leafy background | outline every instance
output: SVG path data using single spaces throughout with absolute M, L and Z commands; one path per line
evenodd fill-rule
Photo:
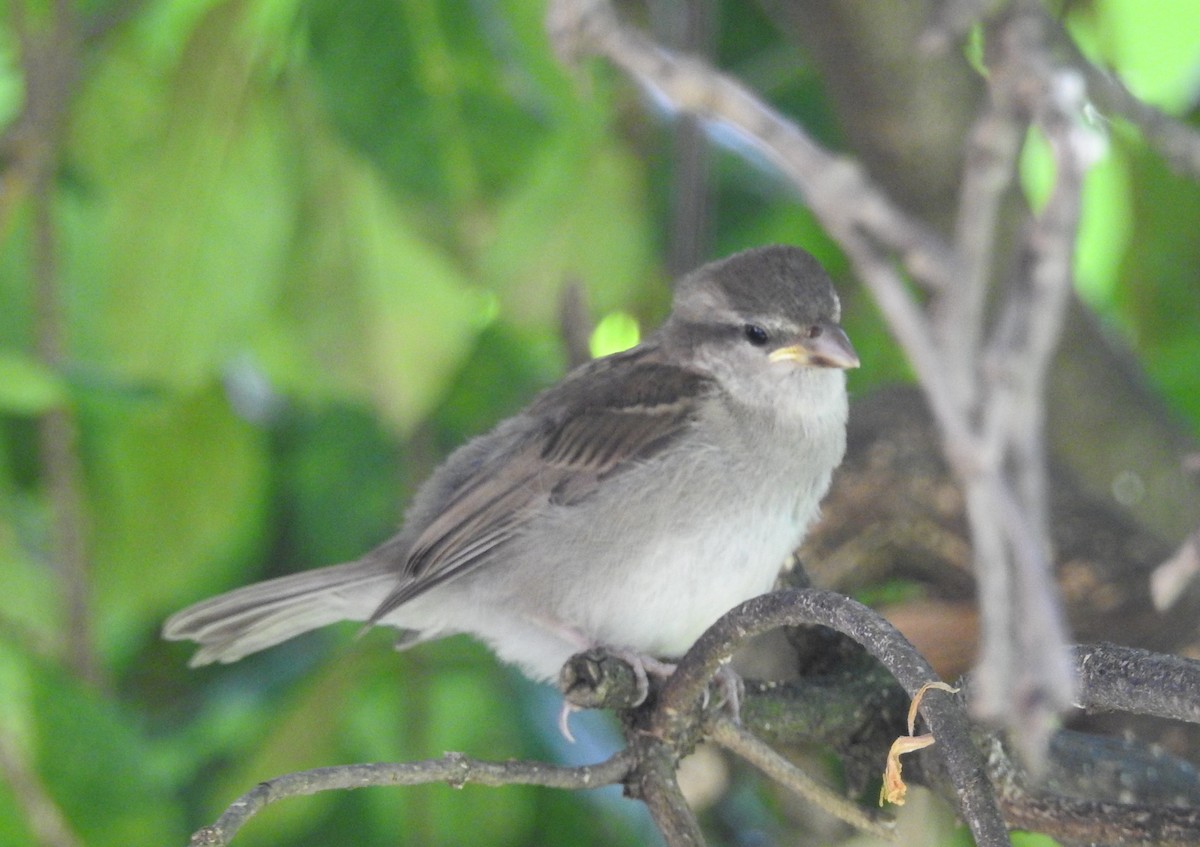
M 86 46 L 56 180 L 53 210 L 66 360 L 60 367 L 39 356 L 32 194 L 9 182 L 0 186 L 0 755 L 0 844 L 42 844 L 14 766 L 43 789 L 84 845 L 178 844 L 254 782 L 284 771 L 350 761 L 417 759 L 456 749 L 480 756 L 594 760 L 617 743 L 601 717 L 584 716 L 576 748 L 556 738 L 554 693 L 525 681 L 461 638 L 394 655 L 383 632 L 355 640 L 353 627 L 319 633 L 229 667 L 187 671 L 188 646 L 160 642 L 157 628 L 168 613 L 212 593 L 262 578 L 353 557 L 391 533 L 414 487 L 450 448 L 514 410 L 565 369 L 558 310 L 565 283 L 581 284 L 595 319 L 621 312 L 647 327 L 666 311 L 671 125 L 622 80 L 598 65 L 567 72 L 552 55 L 542 29 L 543 2 L 458 3 L 444 0 L 151 0 L 129 8 L 94 0 L 81 6 L 95 16 L 129 14 L 102 40 Z M 1078 262 L 1080 293 L 1139 359 L 1166 403 L 1198 432 L 1200 193 L 1118 124 L 1108 160 L 1091 176 Z M 612 791 L 570 796 L 548 790 L 426 787 L 294 800 L 264 812 L 238 839 L 242 844 L 615 844 L 654 841 L 638 808 Z M 710 256 L 775 240 L 807 245 L 838 276 L 864 367 L 851 378 L 855 394 L 906 374 L 898 354 L 829 240 L 776 177 L 727 152 L 716 159 Z M 1138 0 L 1097 0 L 1067 9 L 1074 35 L 1150 101 L 1194 120 L 1200 54 L 1200 4 L 1181 0 L 1148 13 Z M 714 55 L 827 143 L 841 143 L 820 77 L 756 6 L 722 2 Z M 54 515 L 38 442 L 38 418 L 65 408 L 78 426 L 88 561 L 90 679 L 70 657 L 71 613 L 51 555 Z M 781 798 L 738 787 L 708 814 L 718 844 L 781 839 Z M 23 71 L 10 9 L 0 21 L 0 126 L 12 126 L 23 107 Z M 1031 142 L 1023 182 L 1035 202 L 1048 177 Z M 49 7 L 27 2 L 26 26 L 49 26 Z

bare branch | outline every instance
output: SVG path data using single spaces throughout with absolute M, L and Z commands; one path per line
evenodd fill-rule
M 953 384 L 946 376 L 941 353 L 936 346 L 931 326 L 908 290 L 902 277 L 889 260 L 866 238 L 854 234 L 840 244 L 849 258 L 856 274 L 867 286 L 888 321 L 889 328 L 905 352 L 925 393 L 943 437 L 948 461 L 960 478 L 973 476 L 978 468 L 976 439 L 969 427 L 962 402 L 955 394 Z
M 25 18 L 24 3 L 14 3 L 12 19 L 18 38 L 25 90 L 23 110 L 0 141 L 0 159 L 8 158 L 8 171 L 0 181 L 0 231 L 21 201 L 28 197 L 32 207 L 32 267 L 36 316 L 35 343 L 38 358 L 52 370 L 62 370 L 68 358 L 56 214 L 56 181 L 60 155 L 69 125 L 71 100 L 80 78 L 83 59 L 79 20 L 70 2 L 54 3 L 48 27 L 33 27 Z M 78 451 L 78 432 L 73 410 L 66 405 L 48 411 L 38 420 L 39 457 L 52 517 L 52 562 L 60 583 L 68 628 L 61 647 L 77 676 L 93 684 L 101 683 L 101 666 L 95 652 L 91 608 L 92 579 L 87 549 L 87 511 L 84 504 L 83 474 Z
M 645 803 L 668 847 L 703 847 L 705 841 L 698 822 L 680 790 L 676 777 L 679 752 L 664 740 L 632 730 L 625 733 L 637 762 L 626 781 L 629 794 Z
M 1044 432 L 1044 382 L 1060 334 L 1071 285 L 1075 238 L 1079 220 L 1084 175 L 1096 158 L 1097 140 L 1082 127 L 1083 85 L 1073 70 L 1060 71 L 1048 64 L 1044 34 L 1047 23 L 1042 7 L 1022 1 L 995 27 L 996 57 L 989 76 L 995 100 L 1016 104 L 1011 115 L 1030 114 L 1050 143 L 1056 166 L 1056 183 L 1038 221 L 1026 229 L 1028 272 L 1014 274 L 1005 309 L 987 348 L 983 416 L 983 453 L 989 472 L 1004 473 L 1005 468 L 991 463 L 1007 458 L 1012 483 L 987 485 L 975 513 L 1000 515 L 1011 568 L 980 568 L 986 658 L 980 665 L 980 714 L 1000 719 L 1011 710 L 1010 689 L 1017 692 L 1016 702 L 1042 702 L 1046 705 L 1028 709 L 1023 721 L 1025 753 L 1036 760 L 1055 724 L 1053 713 L 1069 702 L 1073 687 L 1066 652 L 1066 632 L 1050 575 L 1050 542 Z
M 83 841 L 72 829 L 62 810 L 46 789 L 17 739 L 5 730 L 0 730 L 0 775 L 11 791 L 14 802 L 23 813 L 31 832 L 42 847 L 82 847 Z
M 937 289 L 952 284 L 953 261 L 947 245 L 938 235 L 903 213 L 878 187 L 871 183 L 856 162 L 833 154 L 731 77 L 721 74 L 702 61 L 665 50 L 632 29 L 622 25 L 607 0 L 553 0 L 546 19 L 550 38 L 565 61 L 592 54 L 603 56 L 628 73 L 671 110 L 718 123 L 776 165 L 804 194 L 806 200 L 832 233 L 840 235 L 860 231 L 897 252 L 914 277 Z
M 818 624 L 831 627 L 861 644 L 890 671 L 912 697 L 924 683 L 937 680 L 932 669 L 895 628 L 866 607 L 835 592 L 807 589 L 774 592 L 743 603 L 712 625 L 680 661 L 674 674 L 665 682 L 649 728 L 662 738 L 679 734 L 678 724 L 686 720 L 711 678 L 739 645 L 752 636 L 783 626 Z M 980 847 L 1009 844 L 1006 828 L 995 802 L 982 758 L 972 741 L 966 712 L 957 698 L 934 696 L 922 700 L 921 712 L 938 742 L 935 755 L 941 756 L 958 795 L 960 808 Z
M 818 782 L 744 728 L 726 717 L 719 717 L 709 726 L 709 735 L 714 742 L 752 764 L 770 778 L 796 793 L 827 813 L 865 833 L 889 840 L 896 838 L 892 822 L 872 815 L 869 811 Z
M 990 102 L 971 130 L 959 198 L 954 243 L 960 260 L 961 275 L 956 284 L 940 291 L 933 308 L 933 324 L 956 397 L 964 414 L 972 411 L 976 402 L 979 355 L 984 329 L 984 310 L 994 265 L 996 232 L 1002 200 L 1011 184 L 1025 126 L 1007 89 L 994 83 L 990 87 Z
M 998 739 L 992 739 L 991 774 L 999 789 L 1001 806 L 1011 827 L 1038 831 L 1067 843 L 1142 845 L 1149 847 L 1195 845 L 1200 837 L 1200 808 L 1195 803 L 1197 792 L 1195 767 L 1155 751 L 1123 744 L 1105 745 L 1103 739 L 1065 731 L 1055 736 L 1051 758 L 1054 766 L 1044 777 L 1032 778 L 1015 757 L 1010 756 Z M 1139 798 L 1156 796 L 1162 801 L 1153 803 Z
M 1006 797 L 1005 808 L 1014 827 L 1047 833 L 1065 843 L 1137 845 L 1144 847 L 1194 847 L 1200 828 L 1200 809 L 1185 807 L 1108 803 L 1053 795 L 1049 796 L 1025 796 L 1014 802 Z
M 607 691 L 625 711 L 627 749 L 594 767 L 568 768 L 533 762 L 482 762 L 457 754 L 417 763 L 349 765 L 294 773 L 264 782 L 232 804 L 216 823 L 195 833 L 192 845 L 225 845 L 258 810 L 281 798 L 341 789 L 446 782 L 454 786 L 527 784 L 574 790 L 624 782 L 629 795 L 646 803 L 669 846 L 703 845 L 702 833 L 674 778 L 680 756 L 705 734 L 792 789 L 811 797 L 815 790 L 822 808 L 860 828 L 878 834 L 887 827 L 860 809 L 818 787 L 764 743 L 722 715 L 705 715 L 698 705 L 704 685 L 733 649 L 754 635 L 782 625 L 820 623 L 850 635 L 892 671 L 900 685 L 911 692 L 934 675 L 894 628 L 860 604 L 833 592 L 806 589 L 776 592 L 742 604 L 714 625 L 680 663 L 677 671 L 643 707 L 627 709 L 633 669 L 612 654 L 580 654 L 574 678 L 583 688 L 590 678 L 601 703 Z M 968 726 L 961 698 L 937 695 L 922 700 L 921 712 L 938 742 L 923 782 L 947 773 L 979 845 L 1007 845 L 1005 823 L 1092 842 L 1191 844 L 1200 836 L 1198 813 L 1151 804 L 1160 773 L 1177 773 L 1174 790 L 1186 796 L 1200 795 L 1200 783 L 1187 765 L 1139 748 L 1115 751 L 1077 734 L 1058 737 L 1052 748 L 1053 769 L 1048 778 L 1034 777 L 1006 749 L 999 736 Z M 1200 662 L 1109 645 L 1078 647 L 1076 658 L 1084 683 L 1081 704 L 1094 710 L 1119 710 L 1200 722 Z M 994 801 L 989 778 L 996 783 L 1003 820 Z M 1069 796 L 1083 792 L 1093 799 L 1085 802 Z M 748 689 L 755 698 L 765 691 L 758 685 Z M 1116 774 L 1116 781 L 1087 774 Z M 967 683 L 967 697 L 974 695 L 974 682 Z M 857 678 L 846 682 L 859 692 Z
M 1150 578 L 1150 590 L 1156 609 L 1162 611 L 1171 608 L 1180 597 L 1185 589 L 1200 573 L 1200 528 L 1188 536 L 1173 555 L 1156 567 Z
M 1097 711 L 1119 711 L 1200 723 L 1200 661 L 1111 644 L 1081 645 L 1075 648 L 1075 657 L 1080 679 L 1080 704 L 1087 709 Z
M 1003 0 L 940 0 L 935 6 L 919 42 L 921 50 L 932 52 L 944 51 L 964 36 L 982 19 L 990 15 Z
M 441 758 L 409 763 L 360 764 L 329 767 L 291 773 L 260 783 L 229 806 L 216 822 L 193 833 L 190 843 L 194 847 L 227 845 L 241 827 L 254 815 L 267 805 L 288 797 L 309 795 L 325 791 L 352 789 L 374 786 L 412 785 L 441 782 L 460 788 L 468 783 L 491 786 L 514 785 L 533 785 L 566 789 L 589 789 L 621 782 L 629 774 L 634 762 L 633 754 L 627 749 L 594 766 L 566 767 L 536 762 L 490 762 L 474 759 L 458 753 L 449 753 Z
M 1195 178 L 1200 177 L 1200 132 L 1136 97 L 1114 73 L 1098 67 L 1084 56 L 1075 42 L 1060 24 L 1052 30 L 1055 47 L 1061 49 L 1068 57 L 1070 62 L 1086 79 L 1088 94 L 1101 113 L 1114 113 L 1124 118 L 1137 127 L 1145 141 L 1159 151 L 1174 168 Z
M 560 333 L 570 367 L 575 367 L 588 361 L 592 358 L 589 344 L 591 335 L 595 327 L 586 298 L 586 289 L 578 278 L 569 278 L 563 285 L 559 305 L 559 323 Z
M 1056 712 L 1070 704 L 1072 686 L 1064 660 L 1066 645 L 1048 573 L 1043 488 L 1041 389 L 1045 363 L 1060 330 L 1064 284 L 1061 256 L 1070 256 L 1072 227 L 1059 227 L 1045 236 L 1054 242 L 1041 251 L 1038 278 L 1046 293 L 1034 327 L 1028 327 L 1011 359 L 1018 365 L 1029 365 L 1031 374 L 1012 391 L 1007 383 L 979 399 L 984 408 L 1018 412 L 1021 420 L 999 429 L 1005 436 L 987 445 L 971 418 L 982 360 L 983 304 L 993 247 L 996 206 L 1005 181 L 1002 170 L 1013 167 L 1021 126 L 1018 115 L 1045 111 L 1039 88 L 1027 91 L 1030 75 L 1044 69 L 1040 8 L 1022 2 L 995 25 L 1003 48 L 996 73 L 994 122 L 977 130 L 978 144 L 996 140 L 998 154 L 976 158 L 973 171 L 966 174 L 958 238 L 969 266 L 962 290 L 952 291 L 963 275 L 963 260 L 925 227 L 896 208 L 853 161 L 832 155 L 740 84 L 698 60 L 666 52 L 622 24 L 604 0 L 556 0 L 549 13 L 550 34 L 564 54 L 596 53 L 625 70 L 672 110 L 717 122 L 768 159 L 799 189 L 828 232 L 835 237 L 874 296 L 917 373 L 944 438 L 947 456 L 967 494 L 976 554 L 975 565 L 984 599 L 983 713 L 1029 730 L 1031 754 L 1041 747 Z M 933 328 L 885 251 L 894 252 L 910 274 L 946 299 L 940 334 Z M 1032 596 L 1045 618 L 1017 627 L 1016 609 Z M 1016 460 L 1018 488 L 1006 472 L 1005 460 Z M 1060 193 L 1072 202 L 1074 181 L 1063 179 Z M 1064 219 L 1069 209 L 1065 198 L 1060 206 Z

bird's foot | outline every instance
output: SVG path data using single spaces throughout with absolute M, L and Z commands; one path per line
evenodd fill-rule
M 675 665 L 628 649 L 595 647 L 571 657 L 560 673 L 559 686 L 566 698 L 559 713 L 558 726 L 565 739 L 574 741 L 569 725 L 570 714 L 587 708 L 612 708 L 620 710 L 636 708 L 647 701 L 650 691 L 650 677 L 662 679 L 674 673 Z
M 676 669 L 676 664 L 665 662 L 656 658 L 625 649 L 613 649 L 609 651 L 627 663 L 634 671 L 637 687 L 637 695 L 632 705 L 635 709 L 646 701 L 650 690 L 649 677 L 653 676 L 661 680 L 670 676 Z
M 715 691 L 718 698 L 716 707 L 724 710 L 734 722 L 740 724 L 740 708 L 745 690 L 744 682 L 739 674 L 727 664 L 721 666 L 714 676 L 712 685 L 705 690 L 701 706 L 704 710 L 708 710 L 710 699 L 710 691 Z

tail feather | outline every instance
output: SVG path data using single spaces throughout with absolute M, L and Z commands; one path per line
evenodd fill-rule
M 366 621 L 394 584 L 396 576 L 382 568 L 377 562 L 353 562 L 295 574 L 250 585 L 200 602 L 172 615 L 163 625 L 163 636 L 170 640 L 193 640 L 201 646 L 188 664 L 198 666 L 214 662 L 229 663 L 309 631 L 343 620 Z

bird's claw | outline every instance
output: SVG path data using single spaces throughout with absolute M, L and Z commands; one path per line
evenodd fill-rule
M 734 723 L 740 724 L 740 708 L 745 689 L 744 682 L 739 674 L 728 665 L 722 665 L 715 675 L 713 681 L 713 685 L 705 689 L 702 701 L 702 709 L 707 709 L 710 701 L 710 690 L 715 689 L 720 697 L 718 707 L 725 711 Z
M 558 716 L 557 725 L 562 736 L 570 743 L 574 744 L 576 740 L 571 731 L 569 723 L 570 717 L 575 712 L 582 711 L 582 707 L 576 705 L 564 699 L 563 703 Z

